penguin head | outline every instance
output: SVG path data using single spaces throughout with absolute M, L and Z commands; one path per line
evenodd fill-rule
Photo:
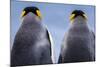
M 21 17 L 23 18 L 25 16 L 29 13 L 31 12 L 32 13 L 41 19 L 41 15 L 40 11 L 37 7 L 29 6 L 31 7 L 27 7 L 23 9 Z
M 87 17 L 86 15 L 83 11 L 79 10 L 75 10 L 71 13 L 70 17 L 70 21 L 73 22 L 75 18 L 77 18 L 79 16 L 85 19 L 86 21 Z

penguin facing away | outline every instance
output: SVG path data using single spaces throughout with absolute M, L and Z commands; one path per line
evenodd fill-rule
M 90 30 L 87 23 L 87 17 L 85 13 L 83 11 L 79 10 L 74 10 L 71 14 L 70 19 L 71 23 L 70 27 L 68 31 L 65 35 L 63 41 L 60 54 L 59 58 L 58 63 L 64 63 L 79 62 L 94 61 L 95 61 L 95 36 L 93 32 L 93 31 Z
M 52 42 L 51 44 L 49 33 L 46 27 L 43 25 L 40 11 L 37 7 L 31 6 L 30 7 L 26 7 L 23 11 L 22 14 L 22 18 L 23 20 L 21 25 L 17 33 L 16 34 L 12 48 L 11 53 L 11 66 L 19 66 L 34 65 L 47 64 L 51 64 L 53 63 L 52 58 L 52 46 L 51 48 Z

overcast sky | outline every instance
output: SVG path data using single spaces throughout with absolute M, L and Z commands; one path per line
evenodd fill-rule
M 59 55 L 60 50 L 62 41 L 65 33 L 65 31 L 66 33 L 70 25 L 69 17 L 72 11 L 75 10 L 75 9 L 84 11 L 88 17 L 88 24 L 91 30 L 92 29 L 94 32 L 95 30 L 95 26 L 94 28 L 95 24 L 95 17 L 94 19 L 95 15 L 95 7 L 93 6 L 80 5 L 64 4 L 59 4 L 55 3 L 57 4 L 51 3 L 44 3 L 30 2 L 26 2 L 12 1 L 11 4 L 11 45 L 12 45 L 15 35 L 18 30 L 20 26 L 21 22 L 20 16 L 23 9 L 28 6 L 35 6 L 39 8 L 41 12 L 42 16 L 42 20 L 45 25 L 46 25 L 52 36 L 54 42 L 54 46 L 55 52 L 56 62 L 57 62 Z

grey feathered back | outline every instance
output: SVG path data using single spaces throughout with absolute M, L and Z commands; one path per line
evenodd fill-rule
M 95 52 L 94 54 L 94 47 L 95 49 L 94 45 L 96 45 L 92 42 L 94 42 L 94 37 L 92 35 L 94 34 L 92 34 L 90 29 L 88 27 L 87 23 L 84 19 L 84 17 L 83 19 L 80 15 L 79 17 L 77 17 L 71 25 L 67 33 L 66 35 L 65 33 L 65 37 L 64 40 L 62 44 L 61 55 L 60 55 L 58 63 L 62 63 L 66 62 L 64 63 L 75 62 L 79 62 L 83 61 L 81 62 L 88 61 L 93 61 L 95 56 L 94 57 Z
M 41 22 L 36 20 L 36 17 L 34 16 L 30 13 L 24 17 L 22 24 L 17 33 L 15 37 L 14 44 L 12 48 L 11 57 L 11 63 L 13 67 L 13 65 L 16 66 L 20 66 L 39 64 L 47 64 L 52 63 L 51 59 L 50 50 L 51 49 L 50 42 L 48 39 L 47 33 L 47 29 L 43 26 Z

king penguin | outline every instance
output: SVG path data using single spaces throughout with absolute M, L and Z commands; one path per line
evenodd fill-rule
M 34 65 L 47 64 L 51 64 L 53 63 L 52 52 L 52 45 L 50 33 L 47 29 L 47 28 L 44 24 L 43 26 L 41 14 L 39 9 L 38 8 L 33 6 L 29 6 L 29 7 L 24 8 L 22 12 L 21 19 L 22 19 L 22 23 L 18 31 L 15 36 L 14 42 L 11 50 L 11 66 L 19 66 Z
M 59 58 L 58 63 L 66 63 L 79 62 L 94 61 L 95 59 L 95 37 L 94 32 L 90 29 L 89 28 L 87 23 L 89 22 L 87 21 L 88 19 L 85 13 L 81 10 L 75 10 L 71 13 L 70 18 L 70 20 L 71 24 L 69 28 L 64 37 L 62 45 L 60 54 Z

